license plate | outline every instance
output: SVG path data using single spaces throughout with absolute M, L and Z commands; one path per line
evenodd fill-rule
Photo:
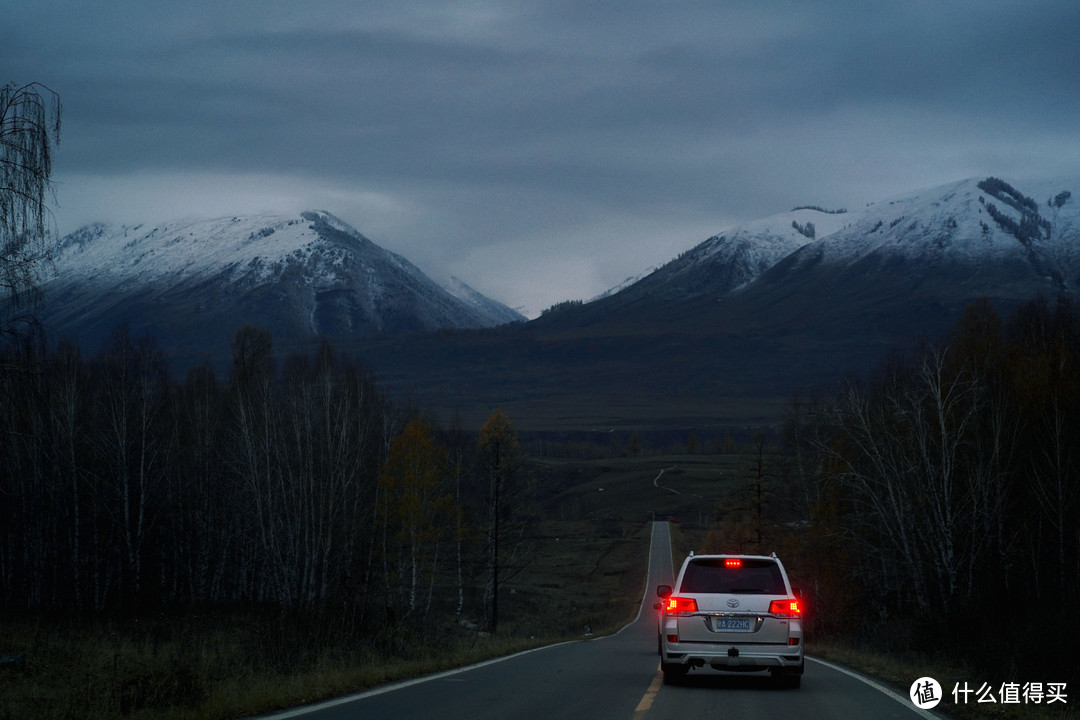
M 738 618 L 716 617 L 714 620 L 713 630 L 717 632 L 749 632 L 751 629 L 751 622 L 749 618 Z

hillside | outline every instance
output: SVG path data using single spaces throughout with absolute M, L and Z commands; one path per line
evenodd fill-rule
M 879 202 L 853 213 L 798 209 L 718 234 L 625 289 L 581 306 L 570 306 L 523 325 L 472 333 L 365 343 L 358 351 L 391 389 L 447 412 L 480 418 L 486 409 L 499 405 L 525 428 L 711 427 L 776 421 L 793 395 L 827 390 L 846 374 L 868 372 L 886 353 L 944 333 L 968 303 L 985 295 L 1004 313 L 1033 296 L 1075 295 L 1080 283 L 1080 205 L 1069 190 L 1080 182 L 1057 182 L 1021 189 L 996 179 L 972 179 Z M 798 231 L 812 223 L 814 238 Z
M 524 319 L 518 314 L 458 282 L 452 292 L 437 284 L 404 258 L 381 247 L 327 212 L 307 212 L 292 216 L 250 216 L 176 222 L 152 227 L 91 225 L 63 238 L 54 276 L 47 284 L 43 323 L 57 337 L 76 336 L 93 348 L 119 323 L 127 323 L 132 333 L 152 332 L 180 365 L 210 358 L 225 362 L 233 332 L 244 325 L 271 328 L 281 347 L 308 347 L 323 336 L 337 341 L 442 328 L 480 328 Z
M 206 359 L 227 370 L 231 335 L 245 323 L 271 329 L 278 356 L 310 348 L 323 337 L 364 362 L 390 394 L 477 426 L 499 406 L 524 430 L 605 430 L 615 428 L 723 427 L 776 422 L 793 395 L 824 391 L 848 373 L 865 373 L 888 352 L 943 333 L 973 299 L 989 297 L 1002 313 L 1035 296 L 1075 295 L 1080 283 L 1080 201 L 1071 194 L 1080 181 L 1055 181 L 1022 187 L 997 178 L 975 178 L 915 192 L 849 211 L 801 207 L 718 233 L 631 284 L 586 303 L 566 303 L 530 322 L 457 281 L 449 293 L 402 258 L 383 249 L 329 214 L 224 219 L 146 228 L 89 227 L 65 239 L 43 318 L 56 337 L 77 336 L 92 347 L 122 321 L 135 333 L 154 332 L 178 371 Z

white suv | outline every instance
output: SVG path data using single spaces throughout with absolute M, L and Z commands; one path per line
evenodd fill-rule
M 658 643 L 665 683 L 672 683 L 682 679 L 692 667 L 708 665 L 717 670 L 736 671 L 770 671 L 774 677 L 791 687 L 799 687 L 804 668 L 801 608 L 781 562 L 776 555 L 696 555 L 690 554 L 682 564 L 674 588 L 662 584 L 656 594 L 665 600 L 660 604 Z

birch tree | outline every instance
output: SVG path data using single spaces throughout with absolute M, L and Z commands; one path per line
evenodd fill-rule
M 132 344 L 124 327 L 114 333 L 112 342 L 101 363 L 99 397 L 102 422 L 97 428 L 96 439 L 103 475 L 102 489 L 107 493 L 105 502 L 111 513 L 124 560 L 120 577 L 125 580 L 122 597 L 137 600 L 143 591 L 143 562 L 150 531 L 160 505 L 160 493 L 170 458 L 172 439 L 162 430 L 162 416 L 169 413 L 167 371 L 162 354 L 149 337 Z
M 455 516 L 453 499 L 446 486 L 448 467 L 446 451 L 435 442 L 430 425 L 414 417 L 405 426 L 401 434 L 392 441 L 387 459 L 380 477 L 380 498 L 385 574 L 391 596 L 398 596 L 398 606 L 409 619 L 423 618 L 428 612 L 443 543 L 450 538 Z
M 210 365 L 200 365 L 189 370 L 178 393 L 176 422 L 180 455 L 177 472 L 169 494 L 169 505 L 173 510 L 173 541 L 177 577 L 174 591 L 177 599 L 195 603 L 219 602 L 225 599 L 228 569 L 233 566 L 240 544 L 235 531 L 244 527 L 240 520 L 239 499 L 232 478 L 226 474 L 221 458 L 226 436 L 226 412 L 225 393 Z M 242 585 L 240 578 L 231 578 L 227 583 L 235 586 Z
M 971 537 L 969 529 L 976 516 L 977 481 L 982 475 L 973 469 L 980 457 L 976 450 L 982 401 L 981 387 L 972 380 L 946 372 L 943 352 L 933 352 L 911 373 L 897 372 L 879 386 L 875 395 L 868 395 L 853 385 L 846 389 L 833 420 L 843 429 L 844 445 L 827 448 L 835 473 L 854 490 L 860 537 L 871 540 L 871 548 L 885 551 L 898 562 L 888 563 L 900 571 L 901 587 L 911 587 L 918 608 L 947 607 L 971 588 L 962 581 L 972 578 L 980 541 Z
M 312 360 L 303 355 L 290 358 L 285 369 L 282 424 L 282 491 L 288 500 L 280 505 L 281 522 L 292 534 L 288 541 L 294 550 L 289 577 L 301 606 L 310 607 L 326 599 L 331 590 L 351 574 L 357 546 L 364 540 L 362 506 L 373 499 L 370 492 L 375 473 L 369 466 L 377 463 L 376 444 L 373 431 L 377 424 L 370 413 L 379 411 L 367 380 L 360 369 L 338 354 L 329 344 L 323 342 Z
M 254 599 L 263 602 L 275 602 L 286 606 L 289 596 L 286 567 L 283 521 L 279 514 L 285 501 L 281 494 L 278 424 L 278 410 L 274 402 L 274 365 L 271 336 L 267 330 L 245 327 L 238 331 L 233 340 L 233 370 L 230 386 L 230 404 L 232 432 L 231 452 L 226 459 L 244 489 L 248 510 L 245 519 L 251 526 L 247 535 L 255 546 L 242 553 L 247 563 L 241 570 L 252 578 Z
M 1020 307 L 1011 319 L 1008 329 L 1009 339 L 1008 375 L 1013 395 L 1026 420 L 1022 441 L 1030 448 L 1024 473 L 1030 477 L 1028 485 L 1036 501 L 1033 509 L 1051 531 L 1057 593 L 1064 594 L 1068 589 L 1069 579 L 1080 576 L 1080 534 L 1074 530 L 1079 498 L 1076 488 L 1080 478 L 1080 454 L 1076 449 L 1076 438 L 1080 430 L 1080 316 L 1071 300 L 1061 297 L 1053 307 L 1043 299 L 1036 299 Z M 1035 573 L 1040 562 L 1033 559 Z

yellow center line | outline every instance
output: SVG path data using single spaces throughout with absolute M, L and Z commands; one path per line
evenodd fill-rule
M 663 675 L 658 664 L 656 674 L 634 712 L 633 720 L 643 720 L 648 712 L 651 708 L 655 697 L 661 688 L 663 681 Z

